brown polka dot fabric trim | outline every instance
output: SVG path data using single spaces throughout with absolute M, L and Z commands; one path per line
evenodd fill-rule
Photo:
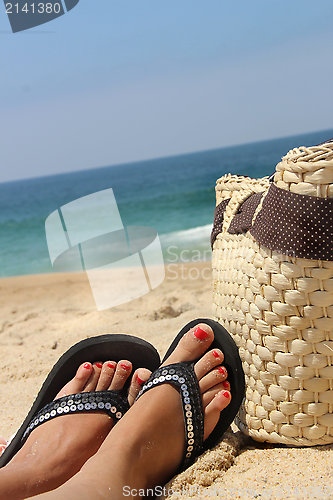
M 214 214 L 214 222 L 212 231 L 211 236 L 211 246 L 213 249 L 213 245 L 218 234 L 221 233 L 222 229 L 223 222 L 225 209 L 229 202 L 231 198 L 229 198 L 224 200 L 216 206 Z
M 248 197 L 241 205 L 237 213 L 232 220 L 229 226 L 228 231 L 229 233 L 233 234 L 246 232 L 252 225 L 252 220 L 256 209 L 259 204 L 263 194 L 262 192 L 260 193 L 255 193 Z
M 310 196 L 293 193 L 279 188 L 272 184 L 263 202 L 262 207 L 255 220 L 253 226 L 249 231 L 258 242 L 272 250 L 278 251 L 284 254 L 302 258 L 333 261 L 333 199 Z

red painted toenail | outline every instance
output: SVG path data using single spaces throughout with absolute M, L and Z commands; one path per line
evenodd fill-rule
M 107 363 L 107 366 L 110 368 L 115 369 L 116 365 L 112 363 Z
M 137 383 L 138 381 L 139 385 L 142 385 L 144 383 L 144 379 L 143 381 L 137 374 Z
M 90 369 L 91 366 L 90 363 L 86 363 L 82 366 L 86 369 Z
M 130 366 L 124 364 L 120 364 L 121 368 L 125 369 L 126 370 L 130 370 Z
M 208 333 L 204 330 L 198 326 L 197 326 L 194 331 L 194 335 L 200 340 L 201 340 L 205 339 L 208 335 Z
M 95 364 L 98 368 L 102 368 L 103 364 L 100 362 L 96 362 Z
M 225 391 L 223 393 L 224 397 L 228 399 L 230 396 L 229 392 Z
M 218 369 L 220 373 L 227 374 L 227 371 L 225 367 L 221 366 L 218 368 Z
M 228 381 L 223 381 L 225 382 L 222 382 L 223 387 L 227 389 L 228 390 L 230 389 L 230 385 Z
M 215 358 L 219 358 L 220 357 L 219 353 L 215 350 L 213 350 L 212 353 Z

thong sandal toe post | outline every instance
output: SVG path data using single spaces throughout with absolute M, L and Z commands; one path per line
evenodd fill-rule
M 107 334 L 83 340 L 73 346 L 59 359 L 50 372 L 36 398 L 25 420 L 3 453 L 0 458 L 0 468 L 5 466 L 23 445 L 31 432 L 38 426 L 47 421 L 64 414 L 103 411 L 118 421 L 128 409 L 127 392 L 130 382 L 130 377 L 121 391 L 94 391 L 65 396 L 54 400 L 57 394 L 66 383 L 74 377 L 78 367 L 85 361 L 95 362 L 113 360 L 117 362 L 124 358 L 132 362 L 133 372 L 138 368 L 143 367 L 153 371 L 160 365 L 160 358 L 155 348 L 149 343 L 139 338 L 123 334 Z
M 208 324 L 214 331 L 214 340 L 210 348 L 219 348 L 224 354 L 223 364 L 228 372 L 228 379 L 232 396 L 230 403 L 221 413 L 218 423 L 208 438 L 204 442 L 204 413 L 199 383 L 194 371 L 194 366 L 197 360 L 172 364 L 160 367 L 154 372 L 143 386 L 137 397 L 139 397 L 153 387 L 166 383 L 174 385 L 179 391 L 182 402 L 185 430 L 185 437 L 184 458 L 178 472 L 185 469 L 205 450 L 214 446 L 221 438 L 236 416 L 245 394 L 245 380 L 241 362 L 236 344 L 228 332 L 218 323 L 210 319 L 200 318 L 189 323 L 181 330 L 171 345 L 164 358 L 163 363 L 174 350 L 183 336 L 192 328 L 201 323 Z

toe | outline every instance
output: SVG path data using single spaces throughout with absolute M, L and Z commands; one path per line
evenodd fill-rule
M 90 377 L 83 390 L 83 392 L 88 392 L 95 391 L 97 386 L 103 364 L 102 362 L 96 362 L 92 364 L 93 370 Z
M 223 352 L 219 349 L 213 349 L 208 352 L 195 364 L 194 369 L 196 375 L 199 380 L 209 372 L 213 368 L 221 364 L 224 358 Z
M 129 389 L 128 394 L 128 401 L 131 406 L 134 403 L 135 399 L 139 392 L 143 383 L 147 381 L 151 373 L 148 369 L 143 368 L 139 368 L 134 372 Z
M 0 457 L 8 445 L 7 441 L 2 437 L 0 437 Z
M 84 388 L 90 377 L 93 371 L 92 363 L 86 362 L 79 366 L 79 367 L 74 378 L 67 383 L 61 390 L 57 395 L 55 399 L 62 397 L 67 395 L 74 394 L 81 392 Z
M 109 387 L 109 390 L 120 390 L 123 388 L 126 381 L 130 375 L 132 368 L 132 364 L 130 361 L 126 360 L 122 360 L 117 363 L 116 371 Z
M 162 365 L 184 361 L 193 361 L 200 357 L 210 346 L 214 339 L 214 335 L 213 331 L 209 325 L 202 323 L 200 323 L 188 331 L 180 340 L 177 346 L 166 361 Z
M 97 384 L 96 389 L 96 391 L 107 391 L 112 381 L 116 369 L 117 363 L 113 361 L 106 361 L 108 362 L 104 362 L 101 371 Z
M 221 366 L 219 366 L 211 371 L 206 375 L 199 381 L 199 385 L 201 392 L 202 393 L 207 392 L 206 391 L 225 380 L 227 377 L 227 371 L 225 367 Z
M 202 396 L 203 407 L 205 408 L 213 399 L 217 393 L 218 394 L 221 391 L 229 391 L 230 393 L 230 383 L 227 381 L 223 381 L 205 392 Z
M 205 440 L 208 437 L 215 427 L 220 417 L 220 414 L 223 409 L 227 407 L 231 399 L 231 395 L 229 391 L 224 390 L 219 392 L 215 395 L 213 399 L 207 406 L 204 411 L 205 418 L 204 437 Z

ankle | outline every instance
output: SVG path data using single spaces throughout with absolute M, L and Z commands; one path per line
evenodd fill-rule
M 145 488 L 148 483 L 148 478 L 146 473 L 147 469 L 147 455 L 146 451 L 148 443 L 143 441 L 142 436 L 138 436 L 134 433 L 124 442 L 124 437 L 119 434 L 119 441 L 117 438 L 112 444 L 112 455 L 117 457 L 117 466 L 119 470 L 119 475 L 124 479 L 123 486 L 127 486 L 133 488 Z
M 122 478 L 121 485 L 123 489 L 123 494 L 131 490 L 146 490 L 157 484 L 162 485 L 168 480 L 174 469 L 174 454 L 171 446 L 170 451 L 170 455 L 166 457 L 161 451 L 165 448 L 165 443 L 161 446 L 152 433 L 152 429 L 148 427 L 137 433 L 133 427 L 133 433 L 124 440 L 124 432 L 117 433 L 112 442 L 112 456 L 116 458 L 118 477 Z M 105 456 L 110 458 L 109 450 L 105 449 Z

